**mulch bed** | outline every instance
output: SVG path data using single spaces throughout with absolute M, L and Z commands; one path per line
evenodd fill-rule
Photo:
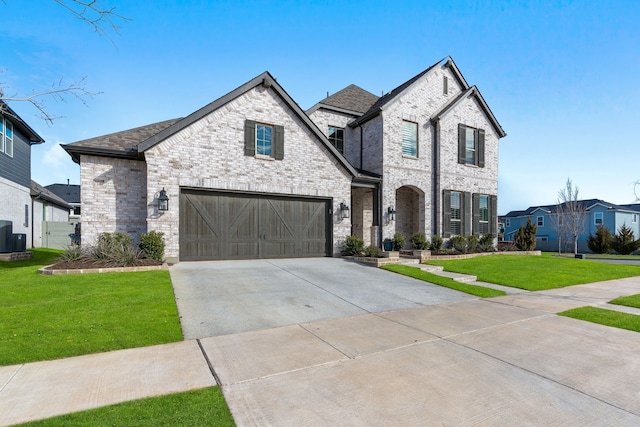
M 150 259 L 141 259 L 136 261 L 136 263 L 132 265 L 120 265 L 109 262 L 103 262 L 92 260 L 81 260 L 60 262 L 48 267 L 47 270 L 58 270 L 81 269 L 88 269 L 107 268 L 122 267 L 145 266 L 157 266 L 162 265 L 162 262 Z

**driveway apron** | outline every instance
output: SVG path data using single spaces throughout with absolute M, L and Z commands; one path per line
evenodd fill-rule
M 180 263 L 169 268 L 185 338 L 192 339 L 263 329 L 314 321 L 465 300 L 475 298 L 468 295 L 382 270 L 335 258 L 313 258 L 307 259 L 195 262 Z

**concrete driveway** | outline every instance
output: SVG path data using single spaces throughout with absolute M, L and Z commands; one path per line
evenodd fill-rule
M 342 259 L 330 258 L 200 262 L 184 262 L 171 266 L 170 271 L 185 339 L 194 339 L 249 331 L 322 320 L 472 299 L 469 295 Z

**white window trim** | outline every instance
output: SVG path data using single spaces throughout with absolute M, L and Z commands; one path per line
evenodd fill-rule
M 402 144 L 402 156 L 404 157 L 413 159 L 418 158 L 419 151 L 418 150 L 418 142 L 419 138 L 418 131 L 418 123 L 412 121 L 406 120 L 402 120 L 402 140 L 401 138 Z M 409 124 L 415 126 L 415 142 L 414 140 L 415 148 L 415 155 L 407 154 L 404 153 L 404 130 L 405 124 Z
M 603 213 L 601 212 L 594 212 L 594 225 L 603 225 L 604 221 Z M 598 217 L 600 218 L 600 222 L 598 224 Z
M 536 221 L 537 227 L 544 227 L 544 216 L 537 216 Z
M 638 221 L 638 215 L 636 214 L 632 214 L 632 223 L 637 223 Z
M 255 127 L 255 157 L 262 159 L 273 159 L 274 153 L 274 127 L 268 124 L 256 122 Z M 258 126 L 267 127 L 271 129 L 271 153 L 267 155 L 268 154 L 259 154 L 258 149 L 258 141 L 259 143 L 258 134 Z

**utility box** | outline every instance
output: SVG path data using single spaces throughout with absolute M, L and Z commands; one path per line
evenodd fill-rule
M 13 244 L 12 221 L 0 220 L 0 253 L 11 253 L 13 250 Z
M 13 252 L 26 252 L 26 234 L 13 234 L 12 242 Z

